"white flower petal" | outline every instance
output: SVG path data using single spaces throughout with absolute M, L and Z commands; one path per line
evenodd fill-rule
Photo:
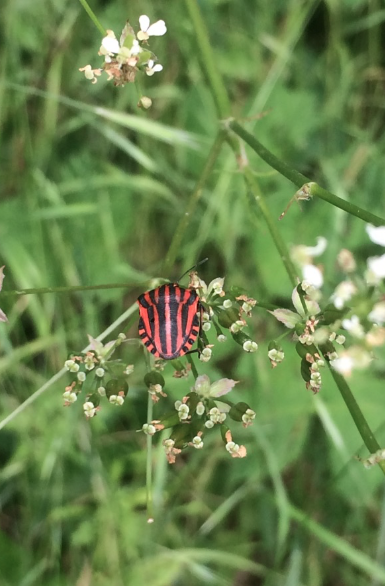
M 302 268 L 303 278 L 314 286 L 314 287 L 319 288 L 323 285 L 323 274 L 319 268 L 312 264 L 305 264 Z
M 226 378 L 224 378 L 215 382 L 211 385 L 210 392 L 210 397 L 219 397 L 224 395 L 230 392 L 238 381 Z
M 367 263 L 369 271 L 375 275 L 376 277 L 380 279 L 385 278 L 385 254 L 379 257 L 371 257 L 367 259 Z
M 141 31 L 146 32 L 148 29 L 150 25 L 150 20 L 148 16 L 146 15 L 141 15 L 139 18 L 139 22 Z
M 300 315 L 290 310 L 281 308 L 270 312 L 275 318 L 289 328 L 294 328 L 296 324 L 302 319 Z
M 119 43 L 117 39 L 110 36 L 107 36 L 103 38 L 102 42 L 102 46 L 108 53 L 112 53 L 116 54 L 119 53 L 120 47 Z
M 316 246 L 312 247 L 306 247 L 306 251 L 309 256 L 313 257 L 322 255 L 325 250 L 326 250 L 327 244 L 327 239 L 323 237 L 317 237 L 317 242 Z
M 372 225 L 368 224 L 366 227 L 366 231 L 371 241 L 382 246 L 385 246 L 385 226 L 376 227 Z
M 153 72 L 159 72 L 163 70 L 163 66 L 161 64 L 157 64 L 152 68 Z
M 163 20 L 159 20 L 147 28 L 146 31 L 149 36 L 163 36 L 167 31 L 167 29 L 164 21 Z

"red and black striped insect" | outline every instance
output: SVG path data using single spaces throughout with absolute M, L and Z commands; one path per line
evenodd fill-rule
M 156 357 L 170 360 L 184 355 L 189 351 L 199 335 L 202 309 L 198 295 L 195 289 L 182 287 L 177 283 L 169 283 L 140 295 L 137 301 L 139 306 L 139 335 L 147 349 Z

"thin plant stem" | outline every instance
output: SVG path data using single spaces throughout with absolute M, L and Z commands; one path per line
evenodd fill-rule
M 230 120 L 226 125 L 241 138 L 267 163 L 299 188 L 305 187 L 306 194 L 310 199 L 313 195 L 353 215 L 366 222 L 379 226 L 385 225 L 385 219 L 382 218 L 347 201 L 340 198 L 334 194 L 323 188 L 279 159 L 267 149 L 251 134 L 242 127 L 239 123 L 234 120 Z
M 268 227 L 269 231 L 277 249 L 293 287 L 296 287 L 298 283 L 298 277 L 294 266 L 290 258 L 288 250 L 284 241 L 271 215 L 263 194 L 260 189 L 249 166 L 247 165 L 243 167 L 243 171 L 247 185 L 260 209 Z M 304 309 L 306 310 L 306 305 Z
M 329 361 L 327 361 L 328 366 L 332 376 L 349 411 L 364 442 L 366 446 L 371 454 L 377 452 L 380 448 L 380 447 L 359 406 L 349 386 L 343 376 L 331 367 Z M 385 475 L 385 461 L 380 461 L 378 464 Z
M 63 368 L 47 381 L 37 390 L 0 422 L 0 430 L 13 420 L 28 407 L 38 399 L 38 398 L 64 375 L 69 371 L 65 368 Z M 116 328 L 123 322 L 127 320 L 137 309 L 137 305 L 135 303 L 120 316 L 105 330 L 96 338 L 98 341 L 102 341 Z M 86 352 L 91 349 L 91 345 L 87 345 L 81 352 Z
M 203 171 L 190 197 L 187 208 L 176 229 L 167 254 L 164 264 L 164 271 L 167 275 L 175 261 L 183 236 L 192 217 L 202 193 L 204 187 L 211 173 L 219 155 L 221 148 L 226 137 L 226 133 L 224 131 L 220 131 L 217 135 L 210 151 Z
M 146 491 L 147 513 L 147 523 L 154 523 L 153 499 L 152 494 L 153 489 L 152 482 L 152 462 L 153 446 L 152 437 L 149 433 L 147 436 L 146 448 L 147 446 L 146 455 Z M 153 419 L 153 404 L 152 395 L 148 392 L 147 415 L 147 423 L 150 424 Z M 146 368 L 149 373 L 151 371 L 150 356 L 145 356 L 146 360 Z M 147 349 L 144 348 L 144 352 L 147 353 Z
M 88 0 L 79 0 L 80 3 L 83 7 L 95 25 L 104 37 L 106 34 L 106 30 L 101 24 L 95 14 L 92 10 L 87 1 Z
M 68 286 L 54 287 L 32 288 L 3 291 L 1 293 L 1 297 L 14 296 L 19 297 L 19 296 L 35 294 L 56 293 L 65 293 L 69 294 L 82 291 L 91 291 L 112 289 L 121 288 L 128 288 L 133 286 L 133 284 L 123 283 L 116 283 L 112 284 L 107 284 L 83 286 Z M 135 283 L 135 286 L 140 287 L 145 287 L 146 283 Z
M 196 381 L 199 375 L 194 362 L 191 354 L 187 354 L 186 357 L 191 366 L 191 371 Z
M 219 72 L 217 63 L 215 59 L 213 50 L 210 44 L 209 37 L 207 30 L 206 24 L 203 18 L 196 0 L 185 0 L 185 4 L 187 8 L 194 30 L 201 57 L 202 64 L 206 72 L 207 77 L 212 90 L 212 93 L 215 100 L 219 118 L 227 118 L 231 113 L 231 104 L 229 100 L 227 91 Z

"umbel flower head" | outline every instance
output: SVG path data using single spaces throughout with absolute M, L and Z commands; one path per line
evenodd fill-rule
M 138 72 L 143 71 L 149 76 L 155 75 L 154 73 L 162 71 L 163 66 L 157 62 L 157 56 L 149 50 L 147 41 L 152 36 L 161 36 L 165 34 L 167 30 L 164 20 L 160 20 L 150 26 L 150 20 L 148 16 L 142 15 L 139 20 L 140 30 L 136 35 L 134 30 L 128 21 L 127 22 L 118 41 L 113 30 L 107 30 L 106 35 L 103 39 L 98 54 L 104 57 L 104 63 L 102 67 L 94 69 L 89 64 L 81 68 L 80 71 L 84 72 L 86 78 L 95 83 L 104 70 L 108 76 L 108 80 L 113 80 L 115 86 L 123 86 L 127 83 L 134 82 Z

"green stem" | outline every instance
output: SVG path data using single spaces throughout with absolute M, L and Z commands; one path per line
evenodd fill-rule
M 194 362 L 191 354 L 187 354 L 186 357 L 191 366 L 191 370 L 195 380 L 197 379 L 199 375 Z
M 253 196 L 255 201 L 258 205 L 266 222 L 272 238 L 276 246 L 293 287 L 296 287 L 298 283 L 298 276 L 294 266 L 291 260 L 285 243 L 280 233 L 277 228 L 277 223 L 272 218 L 264 197 L 249 166 L 245 165 L 242 169 L 245 177 L 246 182 Z
M 57 293 L 70 293 L 82 291 L 107 290 L 107 289 L 124 288 L 132 287 L 134 284 L 120 283 L 116 283 L 114 284 L 107 284 L 83 286 L 71 286 L 53 287 L 33 288 L 4 291 L 1 292 L 1 297 L 14 296 L 20 296 L 34 294 Z M 145 287 L 145 284 L 135 284 L 135 286 L 141 287 Z
M 231 113 L 231 105 L 228 96 L 227 91 L 220 73 L 218 69 L 218 64 L 215 58 L 210 42 L 206 24 L 201 14 L 200 9 L 196 0 L 185 0 L 186 5 L 194 30 L 201 57 L 203 67 L 204 67 L 215 100 L 219 118 L 227 118 Z
M 338 373 L 337 371 L 332 368 L 328 360 L 326 359 L 332 376 L 351 415 L 362 438 L 366 446 L 371 454 L 377 452 L 380 448 L 380 447 L 361 410 L 349 386 L 343 376 Z M 379 465 L 385 475 L 385 461 L 379 461 Z
M 83 7 L 95 25 L 99 30 L 104 37 L 106 34 L 106 30 L 101 24 L 92 10 L 87 1 L 88 0 L 79 0 L 80 3 Z
M 220 131 L 217 135 L 207 158 L 206 164 L 200 177 L 190 198 L 187 208 L 176 229 L 164 263 L 164 273 L 168 274 L 176 258 L 183 237 L 200 198 L 201 197 L 203 188 L 207 181 L 212 171 L 220 152 L 223 143 L 226 137 L 226 133 L 224 131 Z
M 146 469 L 146 473 L 147 513 L 147 522 L 151 524 L 154 520 L 153 506 L 152 491 L 152 447 L 153 447 L 151 435 L 147 435 L 147 446 Z M 150 423 L 153 419 L 153 403 L 152 396 L 148 392 L 147 418 L 147 422 Z
M 334 194 L 321 187 L 310 179 L 290 167 L 278 158 L 261 144 L 258 140 L 235 121 L 232 120 L 226 125 L 241 138 L 267 163 L 288 179 L 299 188 L 305 187 L 306 194 L 310 197 L 315 196 L 353 215 L 366 222 L 379 226 L 385 225 L 385 219 L 384 219 L 349 202 L 340 198 Z

